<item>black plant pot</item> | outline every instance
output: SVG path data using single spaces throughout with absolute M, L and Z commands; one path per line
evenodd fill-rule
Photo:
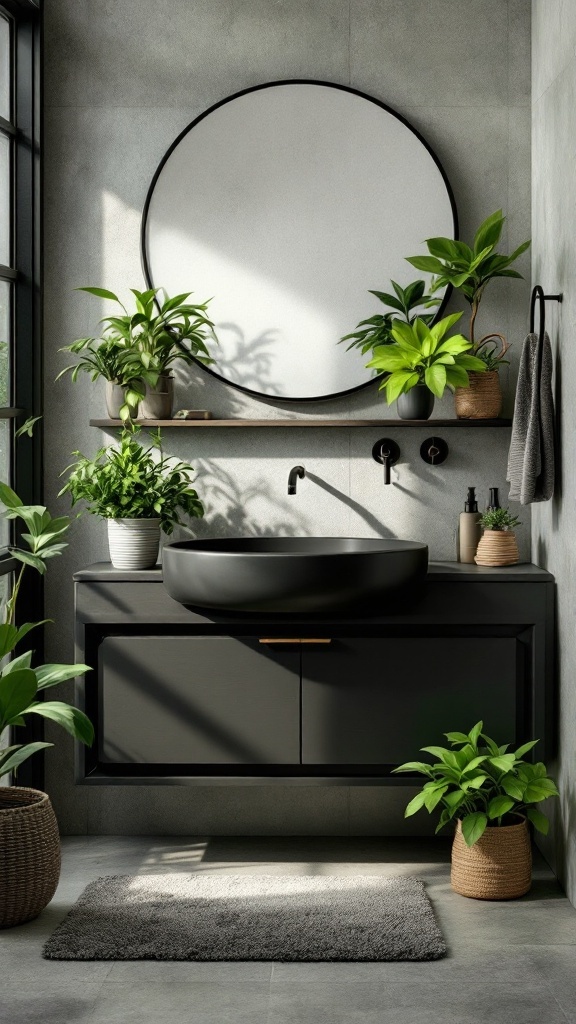
M 400 395 L 397 401 L 397 407 L 399 418 L 406 419 L 427 420 L 431 416 L 434 405 L 434 395 L 427 387 L 417 385 L 407 392 Z

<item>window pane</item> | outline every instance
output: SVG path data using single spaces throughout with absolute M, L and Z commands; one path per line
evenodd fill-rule
M 11 62 L 10 39 L 10 25 L 7 19 L 0 15 L 0 115 L 7 120 L 11 120 Z
M 10 265 L 11 233 L 10 229 L 11 217 L 10 200 L 11 196 L 10 181 L 10 167 L 11 141 L 7 136 L 0 134 L 0 264 Z
M 0 281 L 0 407 L 11 405 L 10 390 L 10 369 L 11 365 L 10 354 L 11 348 L 10 341 L 11 333 L 10 328 L 11 318 L 10 314 L 11 296 L 11 282 Z
M 11 420 L 0 420 L 0 481 L 5 482 L 10 482 L 10 452 Z M 0 549 L 5 547 L 9 543 L 10 521 L 0 517 Z

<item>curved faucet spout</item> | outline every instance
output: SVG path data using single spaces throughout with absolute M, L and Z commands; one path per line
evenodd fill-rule
M 306 476 L 306 472 L 305 467 L 299 465 L 293 467 L 290 471 L 288 481 L 288 495 L 295 495 L 297 491 L 297 478 L 302 479 Z

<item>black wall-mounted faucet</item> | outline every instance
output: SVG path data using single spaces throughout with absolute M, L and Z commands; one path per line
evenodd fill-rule
M 297 478 L 302 479 L 306 476 L 306 471 L 304 467 L 300 465 L 293 467 L 290 471 L 288 481 L 288 495 L 295 495 L 297 491 Z

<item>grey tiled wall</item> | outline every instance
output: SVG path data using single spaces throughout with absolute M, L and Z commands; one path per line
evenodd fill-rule
M 241 88 L 276 79 L 306 77 L 353 85 L 400 110 L 430 142 L 443 164 L 455 190 L 463 237 L 469 236 L 480 220 L 502 205 L 509 217 L 503 244 L 517 244 L 530 234 L 530 8 L 523 0 L 485 0 L 481 5 L 452 0 L 244 0 L 144 0 L 126 5 L 102 0 L 45 0 L 45 276 L 46 484 L 50 507 L 66 510 L 66 503 L 56 497 L 71 449 L 93 452 L 102 439 L 87 421 L 103 413 L 101 384 L 52 382 L 65 361 L 58 347 L 95 329 L 103 307 L 73 288 L 93 283 L 121 292 L 143 285 L 139 248 L 140 214 L 152 174 L 171 141 L 204 108 Z M 417 455 L 426 432 L 398 429 L 394 434 L 403 449 L 394 487 L 383 490 L 381 472 L 369 455 L 380 430 L 375 430 L 187 432 L 164 437 L 171 452 L 193 462 L 209 514 L 198 530 L 201 535 L 267 532 L 411 537 L 429 542 L 432 559 L 453 558 L 455 525 L 468 484 L 477 484 L 481 497 L 492 484 L 505 488 L 507 431 L 449 430 L 450 458 L 443 467 L 431 471 Z M 399 790 L 268 790 L 85 790 L 73 786 L 70 747 L 60 739 L 47 757 L 48 781 L 64 832 L 155 831 L 393 833 L 405 830 Z M 50 657 L 58 662 L 72 657 L 72 571 L 107 556 L 104 524 L 87 516 L 75 524 L 72 546 L 51 570 L 47 587 L 48 613 L 57 621 L 50 634 Z M 281 417 L 295 407 L 271 406 L 223 386 L 198 370 L 179 382 L 177 404 L 205 406 L 221 416 Z M 485 296 L 480 327 L 501 329 L 515 343 L 505 402 L 510 413 L 516 362 L 527 319 L 527 284 L 501 281 Z M 299 415 L 350 418 L 387 416 L 376 387 L 349 398 L 297 410 Z M 298 460 L 309 472 L 295 499 L 286 497 L 287 471 Z M 450 398 L 437 404 L 436 415 L 452 415 Z M 523 555 L 529 554 L 529 524 L 521 532 Z

